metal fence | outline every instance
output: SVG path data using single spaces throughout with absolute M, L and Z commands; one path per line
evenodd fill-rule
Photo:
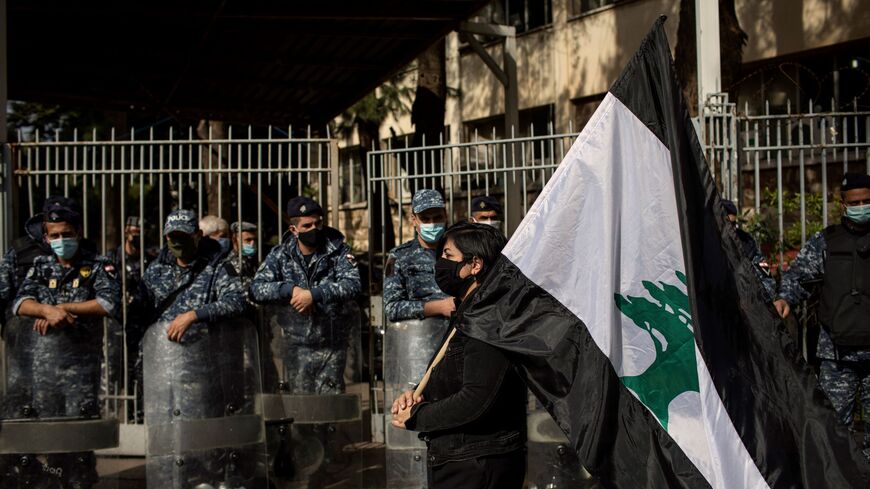
M 773 107 L 768 101 L 759 112 L 744 104 L 742 113 L 725 93 L 709 97 L 700 119 L 700 135 L 709 162 L 723 196 L 732 199 L 743 210 L 748 225 L 777 263 L 782 264 L 814 233 L 822 229 L 839 214 L 839 192 L 841 176 L 848 171 L 867 172 L 870 168 L 870 111 L 859 110 L 856 100 L 845 110 L 832 101 L 829 111 L 823 111 L 821 105 L 810 101 L 806 112 L 796 111 L 790 101 Z
M 483 139 L 476 132 L 470 142 L 434 145 L 423 147 L 394 147 L 368 153 L 368 189 L 371 232 L 382 232 L 390 221 L 396 234 L 395 241 L 388 244 L 399 244 L 413 237 L 413 230 L 408 220 L 410 200 L 416 191 L 423 188 L 436 188 L 444 195 L 452 222 L 469 217 L 472 198 L 477 196 L 490 195 L 499 197 L 505 210 L 505 221 L 520 220 L 570 148 L 578 133 L 552 134 L 504 139 Z M 375 246 L 370 251 L 372 255 L 382 257 L 389 248 Z M 383 243 L 388 236 L 371 236 L 372 243 Z M 390 205 L 379 206 L 377 200 Z
M 122 245 L 127 217 L 137 217 L 142 224 L 139 238 L 140 266 L 163 245 L 163 224 L 168 213 L 177 208 L 193 209 L 201 217 L 209 214 L 218 215 L 231 223 L 247 221 L 257 225 L 258 259 L 262 259 L 287 230 L 288 221 L 282 209 L 288 198 L 304 194 L 316 198 L 333 212 L 326 218 L 337 221 L 338 194 L 330 190 L 338 179 L 338 142 L 331 137 L 311 137 L 311 131 L 279 131 L 270 127 L 264 136 L 254 137 L 255 130 L 262 134 L 264 129 L 228 127 L 224 137 L 215 137 L 209 127 L 208 137 L 200 140 L 194 127 L 180 135 L 169 130 L 167 137 L 156 139 L 152 130 L 147 139 L 117 138 L 113 129 L 104 140 L 94 131 L 84 140 L 75 132 L 66 140 L 59 133 L 48 139 L 37 132 L 33 141 L 11 143 L 8 148 L 12 167 L 11 204 L 4 212 L 18 217 L 13 236 L 21 235 L 25 218 L 39 212 L 46 197 L 58 195 L 73 197 L 83 205 L 83 235 L 97 244 L 97 249 L 104 254 Z M 133 423 L 134 383 L 129 367 L 135 358 L 136 351 L 127 351 L 126 328 L 117 339 L 110 334 L 111 323 L 106 321 L 104 352 L 106 367 L 103 380 L 104 408 L 123 422 Z M 126 273 L 119 273 L 124 297 L 130 298 Z M 119 270 L 126 270 L 126 253 L 119 253 Z M 127 300 L 120 317 L 122 324 L 128 324 Z M 109 373 L 113 364 L 120 374 L 112 379 Z M 8 245 L 12 237 L 3 235 L 3 246 Z M 119 357 L 112 353 L 119 348 L 112 339 L 120 341 Z

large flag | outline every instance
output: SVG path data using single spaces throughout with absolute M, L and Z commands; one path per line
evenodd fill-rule
M 582 462 L 610 488 L 866 488 L 870 482 L 866 462 L 822 395 L 810 370 L 797 360 L 798 355 L 783 326 L 763 297 L 761 286 L 730 227 L 724 224 L 722 206 L 677 84 L 661 18 L 600 105 L 506 247 L 496 268 L 475 294 L 465 314 L 465 333 L 511 352 L 527 383 L 577 448 Z

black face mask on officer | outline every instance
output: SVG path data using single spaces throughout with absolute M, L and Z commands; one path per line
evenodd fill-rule
M 323 228 L 322 222 L 319 218 L 316 220 L 306 221 L 305 223 L 299 222 L 292 224 L 292 230 L 295 234 L 299 242 L 309 248 L 319 248 L 325 240 L 325 236 Z M 302 227 L 307 229 L 304 231 L 300 229 Z
M 300 242 L 306 246 L 312 248 L 317 248 L 322 244 L 324 236 L 323 233 L 323 229 L 315 228 L 309 231 L 298 233 L 297 237 Z
M 435 280 L 437 285 L 444 293 L 456 298 L 461 299 L 475 280 L 475 276 L 470 274 L 464 278 L 460 278 L 460 272 L 463 267 L 470 263 L 470 261 L 461 261 L 457 262 L 441 257 L 435 262 Z
M 171 236 L 167 236 L 167 246 L 170 251 L 175 257 L 185 261 L 189 261 L 195 257 L 198 245 L 198 241 L 194 235 L 175 234 Z

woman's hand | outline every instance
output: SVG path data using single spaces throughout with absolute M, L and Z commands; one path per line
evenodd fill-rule
M 405 423 L 410 417 L 411 410 L 413 406 L 423 401 L 423 397 L 422 395 L 415 397 L 414 395 L 414 391 L 408 390 L 398 396 L 394 402 L 391 409 L 393 417 L 391 424 L 397 428 L 406 429 Z
M 391 409 L 391 414 L 396 415 L 402 410 L 409 409 L 417 403 L 422 402 L 423 398 L 422 395 L 414 399 L 414 391 L 408 390 L 398 396 L 394 402 Z
M 393 415 L 391 424 L 397 428 L 406 429 L 405 423 L 410 417 L 412 406 L 407 406 L 409 407 L 399 410 L 398 413 Z

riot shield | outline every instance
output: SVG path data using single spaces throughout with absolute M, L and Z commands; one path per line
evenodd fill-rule
M 6 324 L 3 333 L 4 389 L 0 395 L 0 488 L 89 488 L 116 478 L 117 468 L 113 463 L 103 463 L 98 473 L 96 450 L 116 447 L 118 443 L 118 420 L 101 413 L 99 398 L 103 327 L 103 320 L 81 320 L 73 326 L 49 329 L 45 336 L 35 332 L 33 319 L 12 317 Z
M 530 395 L 537 409 L 530 411 L 527 416 L 527 462 L 526 485 L 529 489 L 590 488 L 597 487 L 595 482 L 579 461 L 576 451 L 570 447 L 569 442 L 567 438 L 546 410 Z
M 179 343 L 168 340 L 166 323 L 153 324 L 147 330 L 143 341 L 145 420 L 147 435 L 146 479 L 148 489 L 229 488 L 268 487 L 264 427 L 258 396 L 261 390 L 257 333 L 253 324 L 242 319 L 209 323 L 195 323 L 185 333 Z
M 277 488 L 363 487 L 362 450 L 370 432 L 364 419 L 363 402 L 367 403 L 369 390 L 367 384 L 357 381 L 361 358 L 356 352 L 360 343 L 360 310 L 354 302 L 344 304 L 330 305 L 328 311 L 316 310 L 307 315 L 300 314 L 288 305 L 273 305 L 266 309 L 266 325 L 270 357 L 264 359 L 263 371 L 273 371 L 276 380 L 261 398 L 266 421 L 272 481 Z
M 440 346 L 449 322 L 446 318 L 428 318 L 423 320 L 410 320 L 388 324 L 385 332 L 384 345 L 385 418 L 384 423 L 386 435 L 386 482 L 388 488 L 426 487 L 426 451 L 425 444 L 417 438 L 418 433 L 393 427 L 389 410 L 395 398 L 404 391 L 413 389 L 425 373 L 429 361 Z

